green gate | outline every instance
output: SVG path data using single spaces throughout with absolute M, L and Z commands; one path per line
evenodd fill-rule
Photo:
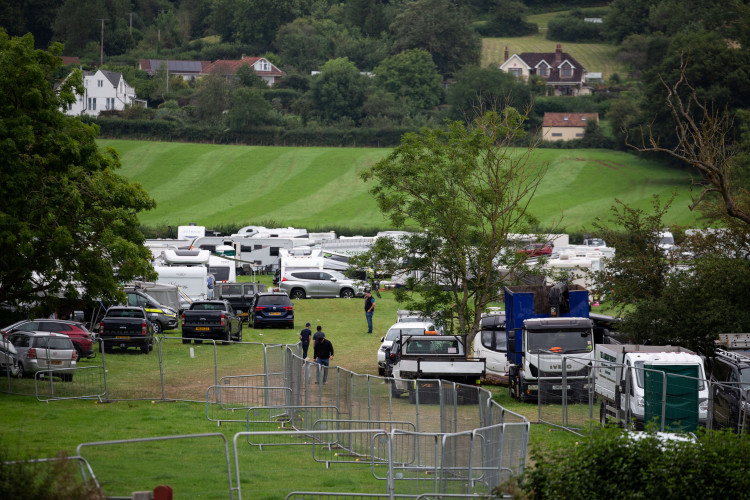
M 664 431 L 671 432 L 692 432 L 698 429 L 699 421 L 699 388 L 704 383 L 700 378 L 699 365 L 670 365 L 646 364 L 644 385 L 645 393 L 645 422 L 656 422 L 661 431 L 662 405 L 662 400 L 664 396 L 664 389 L 663 385 L 666 378 L 666 400 Z M 662 374 L 667 373 L 665 378 Z

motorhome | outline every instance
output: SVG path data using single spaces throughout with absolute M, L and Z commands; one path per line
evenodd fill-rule
M 208 261 L 208 272 L 214 276 L 216 283 L 232 283 L 236 282 L 236 269 L 234 260 L 229 259 L 221 256 L 211 255 Z
M 156 283 L 178 286 L 181 296 L 189 302 L 206 299 L 208 294 L 207 282 L 207 278 L 209 270 L 207 266 L 196 265 L 198 266 L 154 266 L 158 276 Z

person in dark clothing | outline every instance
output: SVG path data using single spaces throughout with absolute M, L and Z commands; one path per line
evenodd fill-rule
M 373 329 L 373 325 L 372 320 L 374 312 L 375 301 L 370 292 L 370 288 L 366 288 L 364 296 L 365 301 L 364 305 L 366 318 L 368 326 L 368 333 L 372 333 Z
M 321 326 L 317 325 L 316 329 L 316 333 L 315 333 L 312 338 L 313 344 L 313 348 L 319 340 L 326 335 L 322 331 Z
M 320 380 L 320 371 L 323 371 L 323 379 L 322 384 L 326 383 L 329 364 L 331 359 L 334 357 L 334 349 L 331 342 L 326 338 L 324 333 L 319 330 L 316 335 L 320 334 L 319 339 L 314 344 L 314 357 L 316 362 L 320 365 L 317 378 L 316 384 L 318 384 Z
M 302 358 L 304 359 L 307 358 L 308 349 L 310 340 L 312 333 L 310 329 L 310 323 L 308 322 L 305 327 L 300 333 L 299 337 L 301 344 L 303 352 Z

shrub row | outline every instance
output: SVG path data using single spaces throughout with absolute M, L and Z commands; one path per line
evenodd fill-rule
M 290 146 L 371 147 L 390 147 L 399 145 L 402 134 L 416 130 L 415 128 L 401 127 L 387 128 L 359 128 L 343 129 L 336 127 L 311 126 L 292 129 L 277 127 L 259 127 L 240 132 L 206 126 L 184 124 L 172 121 L 154 120 L 125 120 L 113 118 L 100 117 L 89 121 L 100 127 L 100 137 L 139 140 L 150 140 L 228 144 Z

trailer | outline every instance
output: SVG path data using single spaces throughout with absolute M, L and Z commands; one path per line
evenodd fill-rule
M 679 346 L 623 345 L 605 344 L 596 346 L 595 392 L 600 398 L 600 420 L 603 425 L 612 420 L 637 428 L 643 428 L 646 422 L 656 419 L 671 430 L 694 431 L 699 425 L 706 425 L 708 410 L 708 388 L 702 358 L 694 352 Z
M 505 317 L 509 386 L 511 396 L 522 401 L 538 399 L 541 388 L 545 399 L 566 399 L 588 400 L 591 387 L 589 376 L 594 353 L 593 323 L 589 317 L 588 291 L 580 285 L 572 285 L 562 282 L 553 286 L 545 285 L 528 285 L 504 287 Z

